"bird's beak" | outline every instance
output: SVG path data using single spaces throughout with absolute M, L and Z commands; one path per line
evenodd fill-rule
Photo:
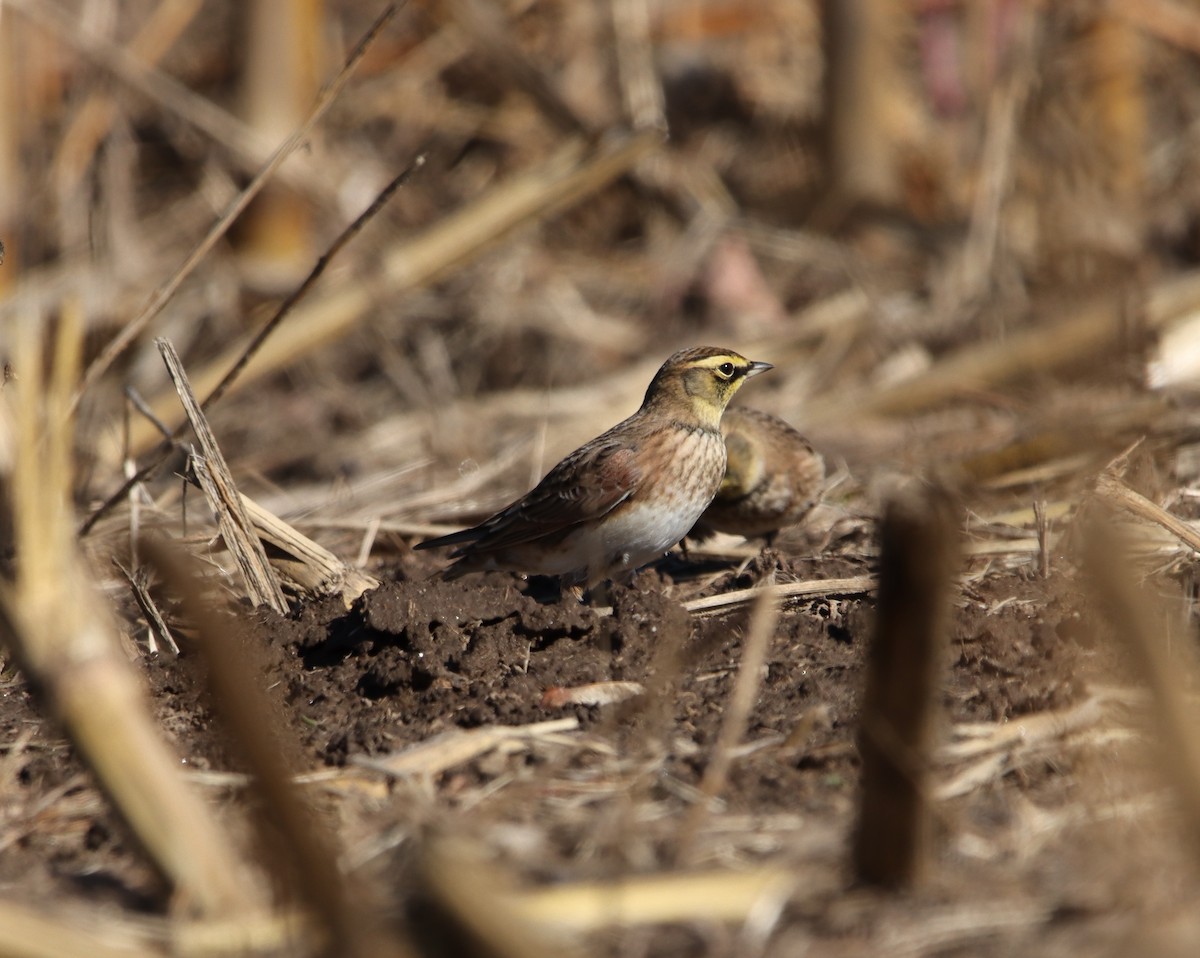
M 745 374 L 745 378 L 748 379 L 774 368 L 773 364 L 759 361 L 752 361 L 749 367 Z

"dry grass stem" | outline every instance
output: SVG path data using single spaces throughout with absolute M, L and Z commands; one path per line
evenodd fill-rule
M 537 923 L 529 921 L 515 906 L 515 878 L 500 867 L 482 862 L 460 843 L 442 839 L 429 842 L 422 851 L 418 864 L 417 886 L 422 890 L 425 931 L 437 940 L 456 942 L 456 953 L 466 958 L 582 958 L 587 953 L 579 946 L 550 935 Z
M 1037 518 L 1032 506 L 973 517 L 973 520 L 985 526 L 997 526 L 1026 527 L 1036 524 Z M 1048 521 L 1056 521 L 1067 518 L 1077 506 L 1076 502 L 1065 500 L 1044 503 L 1044 513 Z
M 446 217 L 409 242 L 388 251 L 385 260 L 387 292 L 395 293 L 432 282 L 533 218 L 546 218 L 556 215 L 587 196 L 592 195 L 629 170 L 637 162 L 663 144 L 663 135 L 657 131 L 645 131 L 629 134 L 614 133 L 595 143 L 582 139 L 566 139 L 542 166 L 513 176 L 470 205 Z
M 378 579 L 350 565 L 247 497 L 242 495 L 240 500 L 247 518 L 259 539 L 273 547 L 269 562 L 286 584 L 303 594 L 312 596 L 334 594 L 340 594 L 347 608 L 364 592 L 379 585 Z
M 899 161 L 901 143 L 896 135 L 902 126 L 919 127 L 907 80 L 901 68 L 902 39 L 912 12 L 896 0 L 831 0 L 821 5 L 829 77 L 824 88 L 826 102 L 828 167 L 841 203 L 847 206 L 857 203 L 895 204 L 899 199 L 901 172 Z
M 1077 475 L 1093 465 L 1099 448 L 1094 448 L 1092 452 L 1058 458 L 1001 474 L 985 480 L 979 484 L 985 489 L 997 491 L 1046 483 Z M 1087 437 L 1087 442 L 1096 443 L 1099 439 L 1094 433 Z
M 6 6 L 34 22 L 71 46 L 77 53 L 116 77 L 128 88 L 174 117 L 178 117 L 230 151 L 239 162 L 251 170 L 261 164 L 269 149 L 247 126 L 210 100 L 195 93 L 168 74 L 155 68 L 132 51 L 114 45 L 83 29 L 71 13 L 48 0 L 11 0 Z
M 879 613 L 868 657 L 859 739 L 862 773 L 860 805 L 853 852 L 855 872 L 862 881 L 894 888 L 910 886 L 922 879 L 928 867 L 928 843 L 931 818 L 929 782 L 942 667 L 948 644 L 949 597 L 957 564 L 956 521 L 952 506 L 938 490 L 910 488 L 897 495 L 888 505 L 880 527 Z
M 562 737 L 565 733 L 578 731 L 579 720 L 573 717 L 546 721 L 519 727 L 493 726 L 475 729 L 450 731 L 410 747 L 396 754 L 379 758 L 359 757 L 353 760 L 356 766 L 395 777 L 410 776 L 434 776 L 497 749 L 509 752 L 524 750 L 532 740 L 571 741 Z
M 262 954 L 302 954 L 306 948 L 312 947 L 316 930 L 310 917 L 296 912 L 283 910 L 267 914 L 256 914 L 237 920 L 216 918 L 204 921 L 175 921 L 167 928 L 168 955 L 190 958 L 210 958 Z
M 939 801 L 962 797 L 983 789 L 994 788 L 1006 777 L 1038 766 L 1047 762 L 1064 761 L 1073 753 L 1089 752 L 1094 756 L 1104 755 L 1105 750 L 1143 742 L 1145 737 L 1130 729 L 1084 729 L 1063 734 L 1060 738 L 1050 739 L 1043 738 L 1028 745 L 988 754 L 972 761 L 958 772 L 948 777 L 933 789 L 932 796 Z
M 1077 310 L 1074 315 L 1052 326 L 1041 326 L 1012 334 L 1000 343 L 984 342 L 971 345 L 937 363 L 923 374 L 890 387 L 839 392 L 812 403 L 810 422 L 844 417 L 849 407 L 858 415 L 911 413 L 952 399 L 965 392 L 991 387 L 1018 376 L 1026 376 L 1084 362 L 1112 351 L 1121 344 L 1126 333 L 1125 317 L 1110 297 L 1094 301 Z
M 1080 306 L 1074 314 L 1052 326 L 1041 326 L 1010 335 L 1001 343 L 984 342 L 971 345 L 933 365 L 927 372 L 893 386 L 838 391 L 810 405 L 809 422 L 837 421 L 851 408 L 859 415 L 912 413 L 951 399 L 963 393 L 991 387 L 1019 376 L 1029 376 L 1079 364 L 1107 355 L 1124 346 L 1129 333 L 1127 318 L 1117 298 L 1107 295 Z M 1182 279 L 1174 276 L 1146 294 L 1145 324 L 1151 329 L 1163 328 L 1194 306 L 1200 293 L 1195 284 L 1200 277 L 1190 274 Z
M 1069 708 L 1023 716 L 1018 722 L 957 724 L 950 728 L 951 741 L 937 750 L 936 759 L 940 765 L 969 763 L 934 787 L 933 794 L 939 800 L 959 797 L 995 781 L 1015 768 L 1033 760 L 1058 746 L 1060 751 L 1070 742 L 1081 744 L 1097 744 L 1095 733 L 1105 723 L 1111 720 L 1114 708 L 1135 704 L 1142 698 L 1122 689 L 1098 689 L 1084 701 Z
M 11 902 L 0 901 L 0 954 L 7 958 L 78 958 L 84 954 L 92 958 L 164 958 L 168 953 L 161 941 L 154 941 L 152 935 L 129 933 L 122 934 L 109 915 L 82 914 L 74 910 L 49 912 L 36 911 Z
M 1015 145 L 1022 113 L 1026 107 L 1029 90 L 1036 77 L 1034 58 L 1030 55 L 1029 28 L 1032 17 L 1017 14 L 1019 38 L 1010 54 L 1006 73 L 990 92 L 980 166 L 983 175 L 975 193 L 968 235 L 958 256 L 946 273 L 946 289 L 941 291 L 943 301 L 938 305 L 951 318 L 967 304 L 988 293 L 999 245 L 1004 204 L 1012 189 L 1013 167 L 1016 156 Z
M 870 947 L 873 953 L 884 953 L 902 958 L 921 956 L 943 951 L 965 950 L 1008 932 L 1026 936 L 1034 934 L 1052 916 L 1044 901 L 1018 901 L 997 903 L 979 902 L 964 905 L 954 905 L 932 910 L 923 909 L 901 919 L 886 931 L 873 936 Z
M 81 327 L 78 311 L 67 313 L 60 329 L 50 383 L 43 383 L 37 340 L 42 325 L 32 320 L 20 325 L 15 364 L 23 371 L 19 388 L 3 391 L 0 417 L 13 424 L 14 450 L 11 480 L 15 546 L 21 557 L 15 585 L 3 593 L 4 624 L 29 678 L 39 686 L 84 758 L 153 860 L 196 908 L 205 913 L 243 914 L 261 899 L 208 808 L 187 788 L 178 771 L 178 759 L 165 747 L 148 709 L 144 685 L 120 651 L 107 614 L 82 571 L 66 506 L 71 474 L 70 398 L 80 357 Z
M 307 295 L 334 257 L 365 224 L 376 215 L 387 201 L 425 162 L 425 155 L 419 155 L 404 171 L 393 179 L 376 198 L 336 239 L 304 279 L 283 301 L 270 319 L 245 343 L 228 368 L 207 393 L 200 408 L 206 410 L 221 399 L 269 337 L 303 297 Z M 96 523 L 132 489 L 157 471 L 174 447 L 174 439 L 183 427 L 181 422 L 171 431 L 158 416 L 139 396 L 137 404 L 147 423 L 165 437 L 146 465 L 127 476 L 125 483 L 93 512 L 81 527 L 80 535 L 86 535 Z M 123 454 L 128 458 L 133 441 L 132 432 L 128 426 L 123 439 Z
M 127 582 L 138 606 L 149 628 L 149 648 L 152 653 L 158 651 L 155 637 L 161 640 L 172 655 L 178 655 L 180 650 L 155 601 L 149 591 L 143 569 L 131 572 L 118 564 L 118 569 Z
M 786 902 L 801 879 L 791 870 L 779 868 L 763 868 L 743 872 L 721 871 L 678 872 L 657 875 L 631 877 L 609 882 L 582 882 L 545 889 L 525 891 L 514 896 L 513 905 L 525 919 L 540 926 L 565 928 L 575 932 L 589 932 L 617 925 L 628 926 L 715 921 L 744 924 L 765 902 Z
M 243 577 L 250 599 L 257 605 L 266 605 L 281 614 L 287 613 L 287 604 L 278 580 L 267 559 L 265 551 L 246 512 L 244 503 L 205 416 L 192 390 L 179 358 L 170 342 L 158 339 L 157 344 L 177 391 L 188 421 L 200 445 L 200 455 L 192 455 L 190 463 L 209 504 L 216 516 L 223 540 L 233 556 Z
M 853 596 L 873 592 L 878 585 L 874 576 L 858 576 L 853 578 L 818 580 L 774 585 L 765 590 L 779 600 L 820 596 Z M 713 614 L 728 611 L 757 600 L 762 592 L 757 588 L 750 588 L 682 602 L 683 607 L 694 614 Z
M 664 94 L 655 70 L 648 0 L 611 0 L 616 62 L 626 114 L 633 129 L 667 129 Z
M 1126 485 L 1120 478 L 1106 470 L 1099 477 L 1096 484 L 1096 490 L 1099 497 L 1111 505 L 1116 506 L 1137 516 L 1157 524 L 1172 534 L 1191 550 L 1200 552 L 1200 533 L 1190 524 L 1173 515 Z
M 592 145 L 583 140 L 569 140 L 541 167 L 514 176 L 470 205 L 438 221 L 419 236 L 384 253 L 384 274 L 369 283 L 359 280 L 335 288 L 306 307 L 294 310 L 288 323 L 251 358 L 237 382 L 241 388 L 340 337 L 361 320 L 374 304 L 436 280 L 534 217 L 550 217 L 606 185 L 661 143 L 661 135 L 651 131 L 624 137 L 617 137 Z M 239 342 L 191 376 L 197 393 L 211 393 L 247 350 Z M 152 427 L 135 423 L 131 444 L 134 452 L 143 452 L 157 437 Z M 166 421 L 174 421 L 171 398 L 162 394 L 151 401 L 152 409 Z
M 370 559 L 373 548 L 383 521 L 377 516 L 367 522 L 354 564 L 355 568 L 361 569 L 367 565 Z M 371 587 L 367 585 L 364 590 Z
M 253 0 L 245 5 L 247 51 L 240 77 L 239 100 L 241 117 L 260 135 L 274 141 L 287 136 L 301 124 L 314 96 L 325 56 L 324 4 L 319 2 L 278 4 L 272 0 Z M 280 182 L 269 184 L 246 213 L 240 225 L 239 262 L 250 285 L 269 291 L 290 288 L 305 272 L 314 239 L 314 212 L 306 198 Z
M 1058 540 L 1051 536 L 1044 540 L 1034 537 L 1018 539 L 1002 539 L 990 541 L 975 541 L 966 543 L 962 550 L 964 555 L 977 558 L 982 557 L 1020 556 L 1041 555 L 1044 547 L 1053 547 Z
M 1137 704 L 1145 698 L 1126 689 L 1108 688 L 1096 690 L 1079 704 L 1064 709 L 1030 714 L 1017 721 L 997 723 L 960 723 L 950 727 L 950 741 L 938 750 L 938 761 L 945 764 L 973 759 L 989 753 L 1042 742 L 1047 739 L 1062 738 L 1073 732 L 1094 726 L 1110 715 L 1114 706 L 1128 706 Z
M 1086 429 L 1077 421 L 1049 426 L 993 449 L 971 455 L 962 461 L 962 468 L 973 480 L 983 483 L 988 489 L 1000 489 L 1022 484 L 1042 482 L 1083 470 L 1099 452 L 1112 451 L 1127 444 L 1129 436 L 1171 427 L 1171 404 L 1161 396 L 1151 395 L 1134 399 L 1114 410 L 1102 410 L 1091 419 Z
M 271 336 L 299 302 L 307 295 L 332 261 L 351 239 L 355 237 L 370 220 L 374 218 L 398 189 L 405 185 L 426 162 L 426 154 L 419 154 L 404 170 L 393 178 L 366 208 L 339 235 L 319 259 L 304 279 L 279 305 L 270 319 L 245 345 L 236 360 L 206 396 L 204 403 L 206 409 L 221 399 L 261 348 L 264 342 Z
M 194 575 L 183 557 L 169 550 L 161 540 L 143 544 L 144 549 L 180 600 L 185 614 L 200 632 L 197 646 L 204 656 L 210 690 L 217 713 L 228 727 L 230 742 L 251 772 L 251 786 L 260 799 L 259 838 L 275 854 L 267 857 L 283 887 L 293 888 L 339 952 L 360 958 L 401 953 L 381 936 L 362 908 L 361 897 L 352 893 L 336 862 L 336 842 L 296 792 L 281 744 L 272 733 L 271 716 L 259 690 L 254 686 L 252 661 L 230 636 L 228 627 L 199 588 L 200 576 Z
M 1188 826 L 1194 854 L 1200 853 L 1200 710 L 1187 694 L 1200 672 L 1194 648 L 1187 642 L 1171 642 L 1168 630 L 1168 607 L 1158 598 L 1152 604 L 1142 587 L 1138 587 L 1124 543 L 1098 520 L 1088 527 L 1084 558 L 1096 599 L 1110 616 L 1116 640 L 1129 655 L 1142 682 L 1150 692 L 1164 771 L 1174 783 Z
M 750 622 L 742 643 L 742 654 L 736 680 L 724 713 L 720 731 L 698 787 L 700 798 L 692 807 L 680 828 L 676 844 L 676 859 L 680 862 L 688 861 L 694 849 L 699 831 L 710 812 L 710 804 L 724 789 L 733 760 L 734 750 L 744 734 L 756 698 L 767 653 L 778 622 L 780 597 L 772 588 L 774 575 L 758 587 Z
M 274 866 L 282 886 L 294 891 L 340 953 L 355 956 L 400 954 L 362 908 L 360 895 L 352 893 L 336 862 L 336 842 L 296 791 L 285 757 L 288 751 L 272 732 L 272 718 L 254 679 L 252 661 L 231 637 L 228 626 L 215 612 L 184 557 L 172 551 L 161 539 L 142 543 L 147 556 L 182 603 L 184 614 L 200 633 L 197 647 L 204 657 L 208 684 L 218 716 L 226 723 L 231 747 L 238 752 L 250 771 L 250 784 L 260 801 L 259 838 L 273 853 L 266 862 Z
M 1050 574 L 1052 545 L 1049 527 L 1049 521 L 1046 514 L 1046 505 L 1044 500 L 1039 499 L 1034 502 L 1033 508 L 1035 516 L 1039 554 L 1039 572 L 1043 579 L 1049 578 Z
M 1147 107 L 1145 83 L 1144 42 L 1122 14 L 1114 10 L 1103 12 L 1093 25 L 1085 48 L 1089 69 L 1094 77 L 1092 101 L 1085 106 L 1096 121 L 1107 156 L 1105 175 L 1111 190 L 1111 201 L 1121 207 L 1125 220 L 1124 228 L 1136 236 L 1143 230 L 1146 155 L 1143 147 L 1147 134 Z

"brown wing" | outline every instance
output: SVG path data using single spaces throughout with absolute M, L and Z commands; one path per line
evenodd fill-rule
M 457 555 L 498 550 L 565 533 L 578 524 L 599 518 L 628 498 L 640 483 L 642 476 L 635 450 L 625 441 L 609 440 L 602 437 L 582 447 L 555 466 L 530 493 L 473 529 L 447 537 L 463 544 Z

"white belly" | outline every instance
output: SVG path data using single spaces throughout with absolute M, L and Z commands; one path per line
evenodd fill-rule
M 690 487 L 693 493 L 664 497 L 661 490 L 650 502 L 638 501 L 622 505 L 609 514 L 600 525 L 567 538 L 555 560 L 553 574 L 575 576 L 591 585 L 608 578 L 621 578 L 663 555 L 691 530 L 715 494 L 724 470 L 724 441 L 710 435 L 694 434 L 678 446 L 676 465 L 668 471 L 680 485 Z M 719 456 L 722 460 L 719 469 L 713 470 L 712 456 Z

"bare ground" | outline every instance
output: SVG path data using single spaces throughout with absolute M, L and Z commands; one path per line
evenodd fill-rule
M 347 863 L 382 911 L 401 914 L 411 893 L 404 864 L 410 844 L 430 830 L 470 840 L 531 884 L 656 873 L 671 867 L 749 869 L 776 863 L 795 869 L 797 885 L 768 940 L 768 953 L 790 954 L 802 944 L 838 954 L 887 946 L 905 953 L 1063 954 L 1096 949 L 1118 953 L 1150 933 L 1191 935 L 1192 870 L 1180 854 L 1171 803 L 1143 760 L 1147 742 L 1122 697 L 1027 742 L 1020 737 L 978 753 L 997 763 L 961 780 L 978 758 L 948 757 L 937 781 L 960 785 L 941 802 L 931 879 L 920 891 L 894 900 L 855 886 L 846 860 L 859 780 L 855 741 L 864 652 L 873 630 L 872 599 L 858 594 L 787 604 L 771 644 L 755 705 L 721 802 L 684 847 L 680 828 L 712 752 L 740 659 L 747 608 L 697 618 L 681 608 L 680 597 L 744 588 L 773 569 L 779 581 L 850 577 L 869 570 L 870 560 L 777 554 L 756 559 L 741 573 L 715 562 L 674 560 L 615 593 L 611 612 L 557 597 L 552 586 L 498 573 L 446 583 L 432 576 L 437 561 L 413 553 L 349 611 L 337 600 L 308 604 L 288 619 L 266 612 L 230 616 L 298 769 L 331 770 L 306 788 L 339 834 Z M 1069 570 L 1042 579 L 1022 569 L 978 578 L 956 599 L 950 664 L 941 697 L 953 741 L 980 740 L 1086 706 L 1121 677 L 1101 622 L 1091 615 Z M 22 900 L 80 898 L 153 914 L 169 906 L 169 897 L 66 744 L 46 725 L 24 685 L 9 673 L 3 700 L 7 826 L 0 881 Z M 204 789 L 234 798 L 239 787 L 203 774 L 238 768 L 212 711 L 199 663 L 185 646 L 183 655 L 142 660 L 159 723 Z M 609 931 L 592 938 L 600 953 L 742 954 L 749 934 L 695 919 L 652 930 Z M 452 732 L 533 725 L 566 716 L 579 726 L 456 754 L 448 741 L 395 779 L 370 765 Z M 610 681 L 641 683 L 647 693 L 612 706 L 555 705 L 548 691 Z
M 675 956 L 1196 954 L 1200 796 L 1186 789 L 1193 730 L 1200 463 L 1193 325 L 1200 312 L 1200 180 L 1193 14 L 1157 17 L 1147 4 L 994 4 L 985 18 L 966 4 L 824 4 L 719 4 L 640 4 L 513 3 L 500 31 L 469 17 L 469 4 L 411 5 L 389 27 L 283 174 L 282 219 L 237 224 L 108 364 L 103 354 L 266 158 L 193 101 L 163 98 L 118 55 L 150 4 L 127 4 L 109 37 L 82 46 L 72 17 L 44 20 L 54 5 L 13 1 L 2 19 L 22 93 L 0 203 L 0 502 L 32 460 L 9 446 L 21 411 L 37 407 L 46 434 L 59 425 L 20 331 L 37 327 L 45 344 L 79 321 L 87 380 L 69 442 L 77 466 L 61 475 L 66 553 L 78 557 L 187 781 L 248 871 L 284 885 L 277 839 L 297 840 L 246 778 L 245 740 L 266 731 L 337 854 L 332 878 L 364 916 L 424 954 Z M 818 513 L 767 551 L 730 537 L 690 546 L 588 604 L 543 581 L 498 573 L 442 582 L 440 557 L 411 551 L 413 541 L 479 519 L 530 487 L 552 461 L 634 410 L 653 370 L 675 347 L 720 343 L 777 366 L 738 398 L 791 420 L 825 454 L 833 480 Z M 229 954 L 192 902 L 158 872 L 19 667 L 15 629 L 0 657 L 0 917 L 39 916 L 117 954 Z M 858 752 L 865 659 L 876 628 L 876 519 L 897 488 L 928 480 L 959 492 L 964 555 L 955 584 L 929 794 L 935 820 L 925 880 L 898 893 L 859 884 L 850 863 L 862 774 Z M 170 338 L 202 396 L 341 228 L 420 153 L 427 163 L 344 250 L 208 416 L 239 489 L 381 583 L 352 602 L 293 593 L 287 615 L 254 607 L 198 495 L 181 500 L 179 452 L 84 534 L 75 533 L 160 439 L 150 417 L 128 411 L 126 386 L 169 425 L 181 419 L 152 338 Z M 161 581 L 150 586 L 182 653 L 156 642 L 112 563 L 135 566 L 130 540 L 149 530 L 205 562 L 208 604 L 266 710 L 265 729 L 239 727 L 211 692 L 200 631 Z M 1079 566 L 1101 476 L 1122 485 L 1126 510 L 1104 519 L 1135 542 L 1127 568 L 1182 694 L 1175 714 L 1146 692 L 1127 625 Z M 204 102 L 236 110 L 249 61 L 285 76 L 227 4 L 167 8 L 181 38 L 161 68 Z M 812 584 L 805 597 L 783 599 L 746 725 L 728 753 L 721 744 L 754 602 L 720 600 L 769 582 Z M 471 950 L 440 915 L 455 890 L 531 937 L 518 947 Z M 333 3 L 320 27 L 336 63 L 378 10 Z M 88 147 L 76 98 L 108 90 L 118 110 Z M 0 508 L 1 600 L 25 559 Z M 258 952 L 317 953 L 321 940 L 270 927 Z M 828 19 L 859 5 L 906 18 L 904 31 Z M 670 141 L 629 128 L 659 89 Z M 265 238 L 302 239 L 298 259 L 263 270 Z M 44 582 L 63 616 L 81 598 L 65 580 Z M 707 797 L 705 773 L 728 758 L 728 774 Z M 1 942 L 23 955 L 42 940 Z

